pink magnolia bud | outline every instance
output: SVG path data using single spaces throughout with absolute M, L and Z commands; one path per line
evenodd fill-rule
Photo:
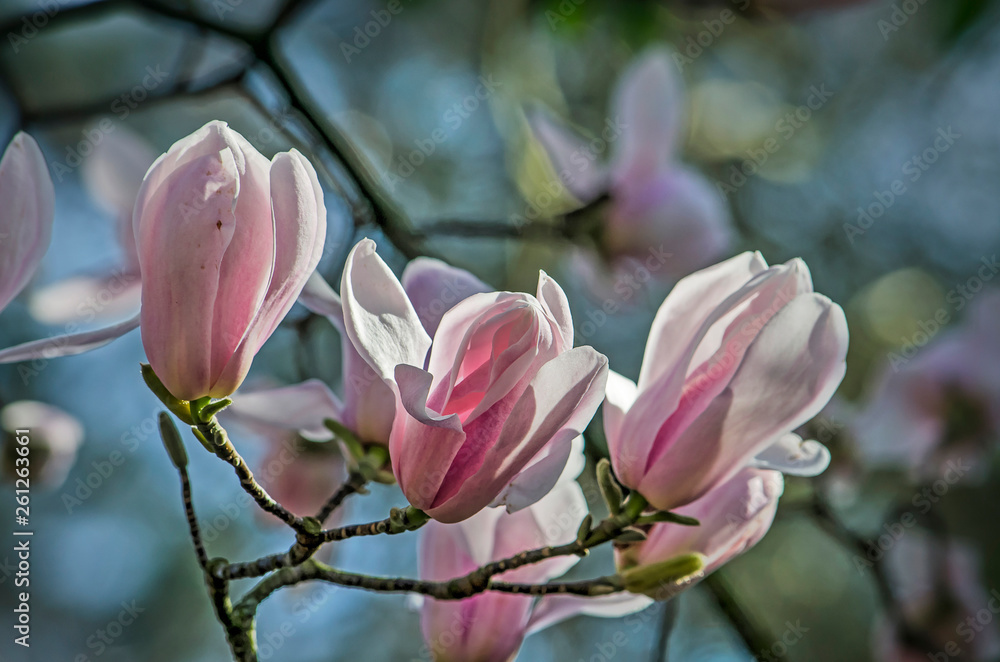
M 604 421 L 612 464 L 621 483 L 643 495 L 657 509 L 670 510 L 693 502 L 750 465 L 801 475 L 815 475 L 826 468 L 830 453 L 816 441 L 805 442 L 790 432 L 812 418 L 828 402 L 844 376 L 848 334 L 843 309 L 814 291 L 806 264 L 798 259 L 769 268 L 760 255 L 748 252 L 682 279 L 663 303 L 654 320 L 647 343 L 638 385 L 613 372 L 609 379 Z
M 312 165 L 296 150 L 276 155 L 270 162 L 224 123 L 215 121 L 173 145 L 147 172 L 132 215 L 142 280 L 141 326 L 143 342 L 150 364 L 169 391 L 178 398 L 223 397 L 234 392 L 246 376 L 254 356 L 292 305 L 322 254 L 326 228 L 326 213 L 321 189 Z
M 49 245 L 54 215 L 54 188 L 43 156 L 36 142 L 26 133 L 18 132 L 6 148 L 0 163 L 0 221 L 0 310 L 6 307 L 29 282 Z
M 395 477 L 412 505 L 445 522 L 456 522 L 471 516 L 498 498 L 536 457 L 555 448 L 567 448 L 566 453 L 554 453 L 564 462 L 538 462 L 545 476 L 533 475 L 534 489 L 519 491 L 519 498 L 504 500 L 511 511 L 530 504 L 549 491 L 562 471 L 569 447 L 591 418 L 600 402 L 607 374 L 607 359 L 589 347 L 573 348 L 573 329 L 567 299 L 557 284 L 542 272 L 536 295 L 496 292 L 471 295 L 443 314 L 432 341 L 402 286 L 374 251 L 374 243 L 365 239 L 354 248 L 346 263 L 341 291 L 346 331 L 358 353 L 392 389 L 397 402 L 389 445 Z
M 747 468 L 678 512 L 700 520 L 700 526 L 682 526 L 672 523 L 654 524 L 649 531 L 647 540 L 618 551 L 617 563 L 621 569 L 647 566 L 666 561 L 682 555 L 696 553 L 705 556 L 704 574 L 708 574 L 738 555 L 750 549 L 766 534 L 772 524 L 783 489 L 782 473 L 776 471 Z M 664 586 L 655 596 L 659 599 L 666 599 L 691 584 Z

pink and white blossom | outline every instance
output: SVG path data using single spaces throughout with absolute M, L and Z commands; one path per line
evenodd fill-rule
M 472 294 L 443 314 L 432 341 L 402 285 L 375 252 L 374 241 L 362 240 L 347 259 L 341 289 L 346 330 L 357 352 L 393 390 L 396 411 L 388 446 L 395 476 L 409 503 L 443 522 L 462 521 L 497 500 L 533 460 L 550 453 L 562 461 L 545 462 L 543 475 L 534 477 L 535 489 L 505 503 L 511 511 L 528 505 L 549 491 L 564 468 L 573 442 L 590 420 L 603 397 L 608 360 L 589 347 L 573 348 L 573 328 L 568 303 L 559 285 L 541 272 L 537 295 L 503 292 Z
M 750 465 L 808 476 L 821 472 L 829 463 L 829 452 L 815 441 L 806 442 L 791 432 L 814 416 L 828 402 L 844 376 L 848 334 L 843 310 L 827 298 L 814 292 L 807 266 L 798 258 L 770 268 L 759 254 L 748 252 L 680 280 L 660 308 L 650 329 L 638 383 L 611 372 L 603 418 L 612 465 L 621 483 L 643 495 L 655 508 L 669 510 L 694 502 Z

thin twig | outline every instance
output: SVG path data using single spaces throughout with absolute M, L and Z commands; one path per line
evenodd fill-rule
M 322 525 L 341 505 L 346 498 L 351 495 L 362 491 L 367 483 L 367 479 L 362 474 L 352 472 L 349 476 L 347 481 L 335 492 L 319 511 L 315 517 Z
M 182 497 L 190 533 L 195 549 L 199 565 L 203 571 L 207 571 L 208 561 L 208 557 L 200 534 L 200 530 L 193 504 L 190 478 L 186 468 L 182 466 L 178 470 L 180 475 L 182 486 Z
M 256 480 L 251 470 L 229 439 L 225 430 L 214 417 L 208 421 L 199 423 L 195 429 L 207 440 L 218 457 L 233 467 L 240 481 L 241 486 L 255 501 L 263 510 L 273 515 L 285 523 L 298 533 L 308 533 L 307 527 L 303 519 L 293 514 L 272 498 Z

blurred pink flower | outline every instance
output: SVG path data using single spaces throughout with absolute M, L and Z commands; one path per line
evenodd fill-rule
M 613 371 L 609 377 L 604 422 L 612 466 L 622 484 L 641 493 L 655 508 L 667 510 L 692 503 L 749 465 L 808 477 L 822 472 L 829 463 L 829 452 L 814 440 L 805 442 L 792 431 L 821 411 L 844 377 L 848 335 L 843 309 L 814 291 L 807 266 L 799 258 L 770 268 L 759 254 L 747 252 L 682 279 L 662 304 L 652 324 L 637 385 Z
M 53 185 L 43 156 L 35 140 L 25 133 L 19 131 L 8 145 L 0 162 L 0 204 L 5 211 L 0 220 L 0 312 L 25 288 L 34 274 L 49 245 L 53 226 L 55 197 Z M 76 325 L 66 325 L 67 334 L 15 346 L 0 351 L 0 363 L 8 363 L 37 358 L 51 358 L 76 354 L 101 346 L 138 325 L 138 318 L 133 318 L 107 329 L 76 334 Z
M 731 242 L 731 222 L 727 208 L 715 188 L 701 175 L 684 165 L 677 159 L 683 143 L 684 92 L 674 63 L 668 51 L 653 48 L 635 60 L 624 73 L 614 93 L 611 115 L 599 142 L 602 146 L 599 152 L 587 141 L 540 111 L 528 116 L 536 137 L 542 143 L 563 184 L 583 206 L 600 201 L 603 195 L 609 197 L 598 241 L 600 251 L 608 256 L 613 271 L 627 270 L 636 263 L 644 266 L 654 276 L 677 278 L 705 266 L 721 256 Z M 603 268 L 591 257 L 586 262 L 576 261 L 589 282 Z M 613 153 L 608 164 L 596 159 L 609 143 Z
M 18 132 L 8 145 L 0 162 L 0 204 L 4 212 L 0 217 L 0 310 L 4 309 L 25 287 L 34 274 L 50 243 L 54 214 L 54 190 L 44 157 L 34 139 L 26 133 Z
M 41 402 L 29 400 L 19 400 L 0 408 L 0 426 L 8 435 L 15 436 L 15 430 L 27 430 L 30 467 L 30 486 L 54 489 L 61 486 L 77 458 L 77 452 L 84 439 L 84 428 L 77 418 L 57 407 Z M 16 451 L 20 446 L 11 439 L 3 445 L 2 472 L 12 484 L 18 476 L 15 470 L 22 468 L 17 463 L 18 455 Z
M 901 356 L 886 368 L 872 396 L 852 422 L 852 429 L 859 455 L 866 464 L 876 467 L 903 467 L 921 477 L 936 477 L 957 463 L 974 463 L 995 443 L 1000 425 L 1000 343 L 996 331 L 1000 326 L 1000 292 L 984 292 L 972 303 L 967 320 L 934 338 L 909 359 Z
M 115 219 L 119 243 L 123 256 L 122 264 L 107 273 L 75 276 L 43 287 L 34 292 L 30 304 L 31 314 L 45 324 L 62 324 L 73 320 L 112 319 L 132 314 L 140 308 L 140 282 L 138 257 L 132 225 L 132 212 L 144 175 L 158 155 L 142 136 L 120 125 L 113 131 L 105 134 L 82 164 L 82 179 L 88 191 Z
M 607 372 L 607 359 L 589 347 L 573 348 L 573 329 L 567 299 L 558 284 L 541 272 L 537 295 L 496 292 L 471 295 L 443 314 L 432 341 L 403 287 L 375 252 L 375 243 L 365 239 L 354 248 L 346 263 L 341 289 L 346 331 L 357 352 L 393 390 L 396 410 L 389 445 L 394 474 L 409 502 L 442 522 L 457 522 L 501 499 L 512 511 L 528 505 L 549 491 L 564 469 L 573 441 L 591 419 L 602 398 Z M 514 498 L 504 491 L 527 469 L 533 470 L 533 487 Z
M 514 658 L 526 635 L 578 614 L 615 617 L 641 610 L 652 602 L 646 597 L 624 593 L 593 599 L 564 596 L 546 596 L 536 601 L 533 597 L 493 592 L 488 592 L 458 601 L 422 600 L 421 624 L 428 650 L 436 662 L 505 662 Z M 529 507 L 512 514 L 499 509 L 486 509 L 457 524 L 445 524 L 432 520 L 421 531 L 419 554 L 420 578 L 432 581 L 446 581 L 473 571 L 482 565 L 542 546 L 564 544 L 574 539 L 578 525 L 588 511 L 587 503 L 578 484 L 570 478 L 560 482 L 551 492 Z M 499 582 L 544 583 L 565 573 L 581 559 L 565 555 L 497 575 Z

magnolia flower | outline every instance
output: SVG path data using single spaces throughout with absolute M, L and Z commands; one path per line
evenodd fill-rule
M 537 600 L 531 597 L 494 592 L 487 592 L 459 601 L 422 600 L 421 624 L 427 648 L 436 662 L 504 662 L 512 660 L 527 635 L 577 614 L 614 617 L 643 609 L 651 603 L 647 597 L 623 593 L 600 598 L 579 598 L 563 596 L 547 596 Z M 430 581 L 446 581 L 472 572 L 482 565 L 542 546 L 563 544 L 573 540 L 579 523 L 589 511 L 579 484 L 570 479 L 561 482 L 547 495 L 531 506 L 512 514 L 499 509 L 485 509 L 457 525 L 431 521 L 420 531 L 419 564 L 421 578 Z M 575 556 L 561 556 L 506 572 L 495 577 L 501 582 L 544 583 L 565 573 L 581 559 Z
M 171 394 L 187 401 L 207 396 L 224 397 L 234 392 L 248 373 L 253 357 L 292 305 L 322 255 L 327 218 L 321 189 L 313 167 L 296 149 L 276 155 L 270 162 L 223 122 L 212 122 L 175 144 L 147 171 L 132 215 L 142 278 L 141 332 L 149 363 Z
M 122 263 L 112 270 L 92 275 L 79 275 L 39 288 L 31 297 L 30 310 L 35 318 L 47 324 L 61 324 L 74 320 L 107 319 L 137 312 L 140 301 L 140 282 L 138 257 L 132 225 L 132 212 L 144 175 L 157 156 L 152 147 L 139 135 L 120 125 L 114 131 L 104 134 L 83 163 L 81 171 L 83 181 L 88 191 L 115 218 L 118 241 L 123 255 Z
M 621 570 L 651 565 L 687 554 L 698 553 L 705 557 L 703 575 L 709 574 L 733 558 L 749 550 L 766 534 L 772 524 L 783 489 L 782 473 L 776 471 L 751 468 L 745 468 L 727 481 L 677 512 L 698 519 L 700 526 L 681 526 L 671 523 L 654 524 L 648 531 L 646 540 L 617 549 L 617 562 Z
M 978 458 L 995 438 L 1000 427 L 1000 376 L 995 368 L 1000 362 L 1000 343 L 995 332 L 1000 324 L 1000 292 L 982 293 L 971 305 L 967 320 L 961 325 L 934 338 L 910 358 L 899 356 L 884 372 L 872 397 L 851 424 L 859 454 L 866 463 L 875 467 L 903 467 L 927 477 L 940 475 L 955 463 Z
M 4 451 L 0 464 L 4 477 L 12 484 L 20 475 L 16 472 L 23 467 L 17 461 L 20 456 L 16 450 L 23 446 L 15 441 L 18 437 L 27 436 L 30 449 L 30 481 L 32 486 L 53 489 L 61 486 L 76 459 L 78 450 L 84 438 L 83 426 L 77 418 L 57 407 L 41 402 L 29 400 L 20 400 L 9 404 L 0 409 L 0 428 L 11 438 L 3 445 Z M 17 430 L 26 431 L 26 435 L 18 434 Z
M 976 619 L 991 611 L 992 621 L 1000 607 L 1000 592 L 993 590 L 988 594 L 983 588 L 980 555 L 962 542 L 940 540 L 921 529 L 908 532 L 889 549 L 884 562 L 892 591 L 899 605 L 903 624 L 885 618 L 873 632 L 873 644 L 877 659 L 887 662 L 913 662 L 931 659 L 927 655 L 939 654 L 941 659 L 951 658 L 953 649 L 945 654 L 949 643 L 958 644 L 961 656 L 954 659 L 984 662 L 997 659 L 1000 654 L 1000 631 L 993 622 Z
M 457 522 L 506 496 L 505 491 L 518 476 L 531 473 L 532 488 L 504 502 L 513 510 L 529 505 L 550 490 L 566 464 L 573 441 L 591 419 L 602 397 L 607 373 L 607 359 L 589 347 L 573 348 L 573 328 L 567 300 L 560 287 L 542 271 L 536 296 L 498 292 L 471 295 L 443 314 L 432 341 L 405 291 L 384 262 L 376 255 L 374 242 L 365 239 L 352 250 L 345 267 L 341 290 L 346 331 L 357 352 L 393 390 L 396 410 L 388 445 L 394 474 L 409 503 L 443 522 Z
M 14 136 L 0 160 L 0 205 L 4 211 L 0 218 L 0 310 L 4 309 L 28 283 L 46 251 L 50 242 L 54 213 L 54 191 L 44 158 L 36 142 L 27 133 L 19 132 Z
M 792 431 L 814 416 L 828 402 L 844 376 L 848 334 L 843 310 L 824 296 L 814 293 L 808 268 L 799 258 L 770 268 L 759 254 L 748 252 L 682 279 L 662 304 L 652 324 L 637 385 L 614 372 L 609 377 L 604 421 L 612 465 L 621 483 L 641 493 L 655 508 L 667 510 L 691 503 L 734 476 L 748 464 L 799 475 L 816 475 L 829 464 L 829 452 L 818 442 L 805 442 Z
M 677 157 L 683 142 L 684 93 L 674 63 L 666 50 L 654 49 L 639 57 L 624 73 L 614 93 L 611 116 L 602 139 L 611 144 L 612 156 L 609 163 L 600 163 L 590 142 L 570 131 L 539 111 L 528 118 L 566 189 L 584 206 L 596 202 L 603 196 L 609 197 L 599 243 L 618 271 L 626 270 L 633 260 L 647 267 L 650 272 L 678 278 L 717 259 L 730 243 L 731 225 L 728 211 L 716 190 L 702 175 L 680 163 Z

